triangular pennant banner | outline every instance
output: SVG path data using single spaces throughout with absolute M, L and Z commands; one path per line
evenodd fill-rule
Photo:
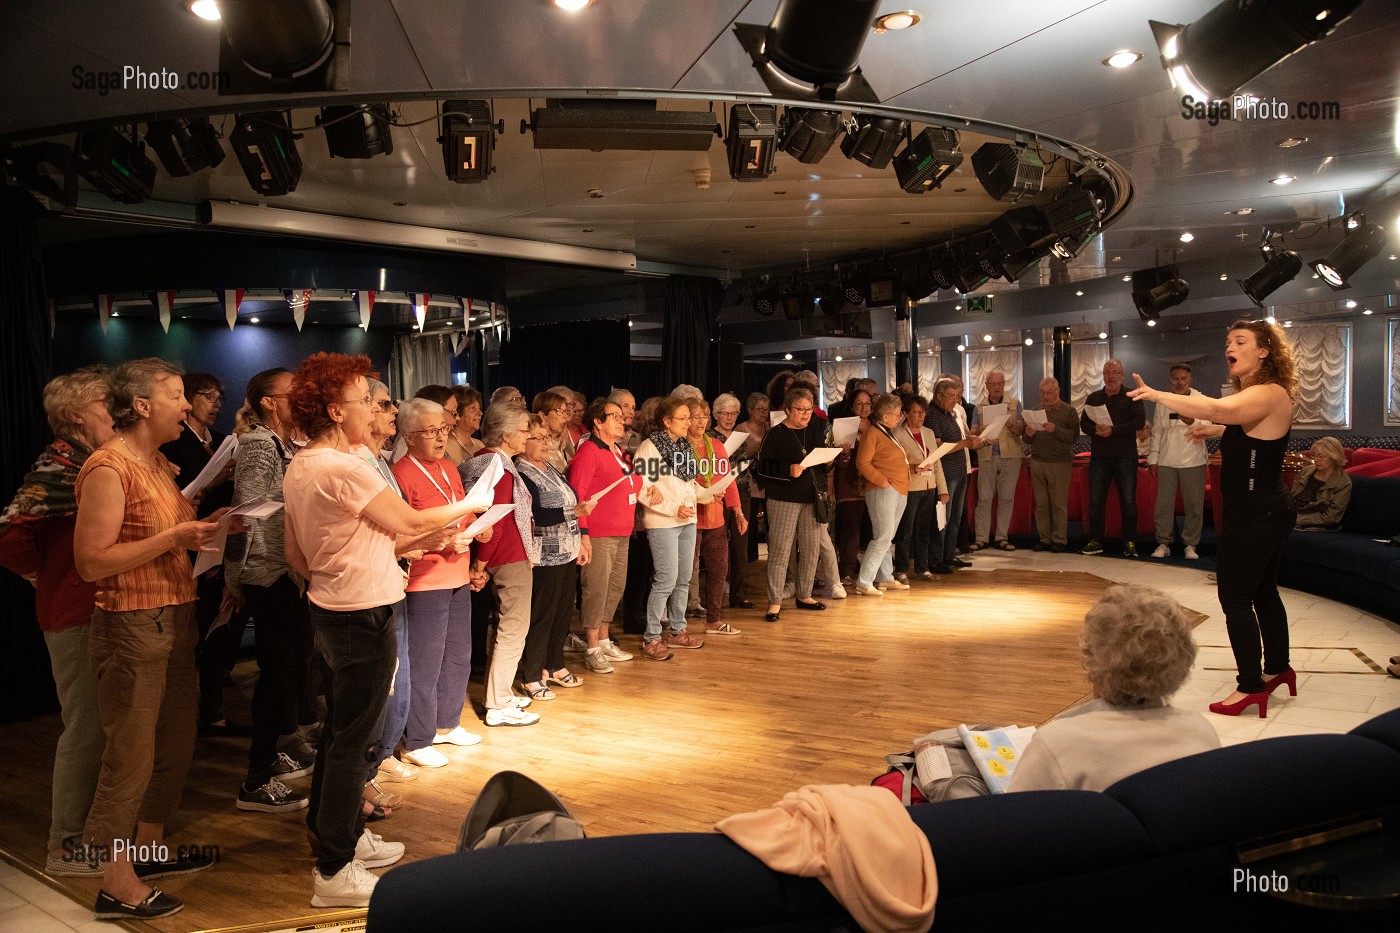
M 471 319 L 473 312 L 473 300 L 469 297 L 460 299 L 463 312 L 463 326 L 465 331 L 470 332 L 471 328 Z
M 356 292 L 356 300 L 359 312 L 361 326 L 364 330 L 368 331 L 372 310 L 376 295 L 374 290 L 361 290 Z
M 164 332 L 168 334 L 174 302 L 177 293 L 173 290 L 169 290 L 155 293 L 155 303 L 159 320 Z
M 230 330 L 234 329 L 238 314 L 245 292 L 242 288 L 234 290 L 223 290 L 219 292 L 220 300 L 224 307 L 226 320 Z
M 101 329 L 104 334 L 107 332 L 110 315 L 113 307 L 113 295 L 110 293 L 95 296 L 94 302 L 97 310 Z
M 429 293 L 409 293 L 409 297 L 412 305 L 415 318 L 417 325 L 417 329 L 421 332 L 425 326 L 427 308 L 430 298 Z

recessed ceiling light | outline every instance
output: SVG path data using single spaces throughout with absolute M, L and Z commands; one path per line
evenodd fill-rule
M 1102 61 L 1104 65 L 1116 68 L 1126 68 L 1138 62 L 1143 58 L 1143 54 L 1139 52 L 1128 50 L 1120 50 Z
M 1109 335 L 1105 332 L 1100 331 L 1099 335 L 1099 339 L 1106 339 Z
M 110 317 L 119 317 L 119 312 L 118 312 L 114 310 L 110 313 Z
M 1371 308 L 1365 308 L 1362 313 L 1368 316 L 1374 314 Z
M 1276 324 L 1276 319 L 1274 315 L 1270 314 L 1265 319 L 1267 323 L 1272 324 Z
M 635 327 L 634 326 L 634 321 L 633 321 L 629 319 L 628 324 L 629 328 Z
M 957 345 L 957 350 L 960 352 L 966 352 L 966 345 L 961 343 Z
M 582 228 L 582 232 L 585 233 L 590 233 L 594 232 L 593 228 Z
M 1219 277 L 1221 281 L 1227 281 L 1228 279 L 1228 274 L 1226 273 L 1222 273 Z
M 1189 243 L 1193 241 L 1195 237 L 1191 232 L 1185 232 L 1180 235 L 1179 240 L 1184 243 Z
M 786 353 L 784 357 L 785 360 L 789 361 L 793 359 L 793 354 L 791 353 Z
M 1155 327 L 1158 321 L 1154 320 L 1149 320 L 1146 322 L 1148 327 Z
M 1076 296 L 1078 296 L 1082 297 L 1085 293 L 1081 290 L 1077 290 L 1076 292 Z
M 1389 259 L 1389 260 L 1393 261 L 1397 260 L 1397 254 L 1390 254 Z
M 983 338 L 984 342 L 992 342 L 994 336 L 990 334 L 985 334 Z
M 552 0 L 554 6 L 567 12 L 577 12 L 592 4 L 593 0 Z
M 1353 299 L 1348 299 L 1345 303 L 1345 307 L 1348 309 L 1353 309 L 1357 306 L 1357 302 Z
M 745 225 L 745 229 L 756 229 L 757 224 L 747 224 L 749 225 Z
M 1113 262 L 1118 262 L 1122 260 L 1122 256 L 1113 256 L 1112 259 Z
M 219 21 L 222 16 L 215 0 L 192 0 L 187 5 L 190 12 L 202 19 L 208 21 Z
M 772 193 L 779 196 L 788 194 L 786 190 L 777 190 Z
M 906 10 L 882 15 L 876 19 L 873 28 L 876 33 L 882 33 L 889 30 L 901 30 L 917 25 L 921 20 L 920 14 L 912 10 Z
M 1024 341 L 1025 346 L 1033 346 L 1034 342 L 1033 338 L 1027 337 Z
M 837 355 L 833 358 L 835 362 L 841 362 L 843 361 L 843 357 L 841 355 Z
M 1245 216 L 1254 213 L 1255 209 L 1251 207 L 1245 207 L 1225 212 L 1226 215 L 1234 215 Z
M 1294 176 L 1284 174 L 1271 179 L 1270 178 L 1270 183 L 1276 185 L 1285 185 L 1290 183 L 1295 180 Z
M 962 310 L 962 304 L 955 304 L 955 310 L 960 311 Z
M 1132 276 L 1129 274 L 1122 276 L 1122 281 L 1128 282 L 1131 281 Z
M 255 324 L 259 323 L 259 318 L 255 316 L 249 319 L 251 323 Z
M 1285 320 L 1283 326 L 1286 328 L 1291 328 L 1293 322 L 1290 320 Z
M 1288 137 L 1278 142 L 1277 146 L 1281 148 L 1292 148 L 1308 142 L 1308 137 Z

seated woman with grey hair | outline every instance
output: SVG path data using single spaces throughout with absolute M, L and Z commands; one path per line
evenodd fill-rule
M 1327 436 L 1314 441 L 1309 451 L 1313 462 L 1299 470 L 1290 492 L 1297 512 L 1294 531 L 1334 530 L 1339 528 L 1348 506 L 1352 489 L 1352 479 L 1346 472 L 1346 451 L 1335 437 Z
M 1219 736 L 1203 714 L 1170 706 L 1169 700 L 1189 676 L 1197 652 L 1189 614 L 1177 601 L 1154 589 L 1117 584 L 1109 588 L 1086 615 L 1080 638 L 1082 662 L 1096 698 L 1064 713 L 1037 731 L 1013 775 L 1009 791 L 1064 789 L 1102 791 L 1123 778 L 1162 763 L 1220 747 Z

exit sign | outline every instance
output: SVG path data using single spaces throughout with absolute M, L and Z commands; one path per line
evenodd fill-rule
M 969 296 L 966 301 L 967 305 L 967 311 L 970 313 L 991 313 L 992 309 L 992 295 L 985 295 L 983 296 Z

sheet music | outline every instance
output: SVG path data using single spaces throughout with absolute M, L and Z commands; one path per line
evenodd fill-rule
M 507 515 L 514 511 L 515 507 L 514 503 L 502 503 L 493 505 L 487 509 L 467 528 L 465 533 L 470 537 L 474 537 L 497 523 Z
M 1043 425 L 1048 424 L 1048 418 L 1044 410 L 1028 410 L 1023 412 L 1023 416 L 1026 423 L 1033 431 L 1040 431 Z
M 856 416 L 836 418 L 832 423 L 833 437 L 834 442 L 838 447 L 853 443 L 858 435 L 860 418 Z
M 922 461 L 917 465 L 916 469 L 921 471 L 926 469 L 949 453 L 956 447 L 956 443 L 952 442 L 943 442 L 935 449 Z
M 285 507 L 282 501 L 264 497 L 259 499 L 251 500 L 226 512 L 218 521 L 218 530 L 210 546 L 211 550 L 200 550 L 193 566 L 192 576 L 196 578 L 213 567 L 222 563 L 230 526 L 235 516 L 241 516 L 251 519 L 259 519 L 268 517 Z
M 236 455 L 237 439 L 235 435 L 228 435 L 222 442 L 208 462 L 188 485 L 182 489 L 182 495 L 187 499 L 192 499 L 210 485 L 213 480 Z
M 596 493 L 587 500 L 586 503 L 595 505 L 608 493 L 621 483 L 628 481 L 632 478 L 632 474 L 628 473 L 615 481 Z
M 990 419 L 984 418 L 984 426 L 980 436 L 986 443 L 992 443 L 998 440 L 1009 418 L 1004 408 L 996 407 L 1001 410 Z
M 1102 406 L 1086 405 L 1084 411 L 1089 417 L 1092 422 L 1098 425 L 1112 426 L 1113 422 L 1107 406 Z
M 724 443 L 724 448 L 727 456 L 732 457 L 739 448 L 750 436 L 749 432 L 738 431 L 734 431 Z
M 488 510 L 494 502 L 495 492 L 494 488 L 504 474 L 505 470 L 499 455 L 492 454 L 490 464 L 466 494 L 466 500 L 470 505 L 470 512 L 482 512 Z
M 936 513 L 937 527 L 941 532 L 946 527 L 947 521 L 947 504 L 940 501 L 936 503 Z
M 782 409 L 777 409 L 779 410 L 770 411 L 770 427 L 775 426 L 785 420 L 787 415 L 786 411 Z
M 838 447 L 821 447 L 813 450 L 801 461 L 801 466 L 807 468 L 832 462 L 844 451 Z

